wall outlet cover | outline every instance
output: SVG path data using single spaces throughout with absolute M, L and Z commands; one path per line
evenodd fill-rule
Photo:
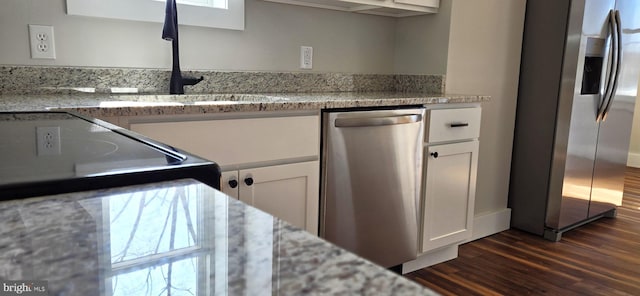
M 33 59 L 56 59 L 54 36 L 54 31 L 52 26 L 36 25 L 28 25 L 29 29 L 29 34 L 31 57 Z
M 309 46 L 301 46 L 300 63 L 300 68 L 303 69 L 312 69 L 313 52 L 313 48 Z
M 36 134 L 37 154 L 38 156 L 53 155 L 60 155 L 61 151 L 60 126 L 52 126 L 50 127 L 36 127 Z

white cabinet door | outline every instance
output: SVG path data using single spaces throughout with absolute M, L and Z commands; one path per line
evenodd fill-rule
M 306 162 L 242 170 L 239 171 L 239 194 L 240 200 L 310 232 L 317 235 L 318 229 L 319 187 L 319 161 Z
M 426 169 L 422 232 L 422 253 L 462 241 L 471 236 L 473 222 L 478 146 L 479 141 L 470 141 L 451 144 L 430 146 L 425 149 Z
M 220 187 L 222 192 L 236 199 L 240 198 L 239 197 L 239 187 L 240 181 L 238 177 L 238 170 L 230 171 L 220 173 L 221 174 Z

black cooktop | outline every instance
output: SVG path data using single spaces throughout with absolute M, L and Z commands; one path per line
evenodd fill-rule
M 157 142 L 105 122 L 66 112 L 24 112 L 0 113 L 0 199 L 7 199 L 49 194 L 104 188 L 185 178 L 193 178 L 219 189 L 219 167 L 213 162 L 209 161 Z

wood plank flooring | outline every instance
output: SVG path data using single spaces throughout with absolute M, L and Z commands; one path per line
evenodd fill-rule
M 555 243 L 544 240 L 540 237 L 512 229 L 460 246 L 459 251 L 459 258 L 408 274 L 407 277 L 444 295 L 640 295 L 640 169 L 628 168 L 625 183 L 623 205 L 619 208 L 615 219 L 601 219 L 563 234 L 562 241 Z

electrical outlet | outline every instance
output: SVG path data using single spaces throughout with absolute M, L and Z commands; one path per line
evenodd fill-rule
M 60 126 L 55 126 L 53 127 L 36 127 L 36 134 L 37 154 L 38 156 L 49 155 L 61 155 Z
M 55 51 L 54 32 L 52 26 L 34 25 L 28 25 L 29 29 L 31 56 L 32 59 L 55 59 L 56 57 Z
M 313 48 L 308 46 L 301 46 L 300 64 L 300 68 L 303 69 L 312 69 L 313 52 Z

